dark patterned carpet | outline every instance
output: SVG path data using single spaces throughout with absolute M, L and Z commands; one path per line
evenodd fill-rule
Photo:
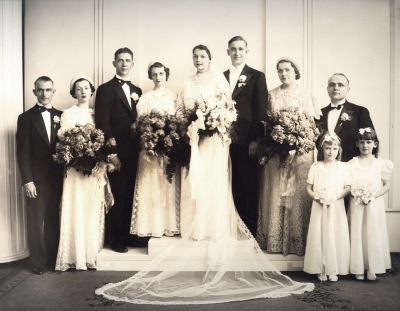
M 134 305 L 127 303 L 110 301 L 94 294 L 95 289 L 109 282 L 118 282 L 131 276 L 133 272 L 115 271 L 86 271 L 50 272 L 40 276 L 31 274 L 28 268 L 28 263 L 27 259 L 12 263 L 0 264 L 0 311 L 21 311 L 85 310 L 150 311 L 158 310 L 167 311 L 202 310 L 234 311 L 238 310 L 253 311 L 261 310 L 276 311 L 284 310 L 297 311 L 306 310 L 315 311 L 323 309 L 331 311 L 342 310 L 366 310 L 383 311 L 400 310 L 400 253 L 392 253 L 392 268 L 383 275 L 378 275 L 377 281 L 357 281 L 351 276 L 339 276 L 339 281 L 335 283 L 329 282 L 320 283 L 314 275 L 310 275 L 300 271 L 284 273 L 299 282 L 312 282 L 316 285 L 314 291 L 300 295 L 277 299 L 263 299 L 213 305 L 168 306 Z

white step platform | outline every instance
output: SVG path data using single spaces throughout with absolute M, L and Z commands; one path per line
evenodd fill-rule
M 118 253 L 113 251 L 109 248 L 102 249 L 98 255 L 97 260 L 97 270 L 102 271 L 138 271 L 142 268 L 178 238 L 176 237 L 164 237 L 160 238 L 152 238 L 149 240 L 148 247 L 143 247 L 139 248 L 129 247 L 127 253 Z M 187 242 L 179 246 L 179 255 L 185 254 L 185 257 L 179 256 L 181 270 L 192 271 L 203 271 L 205 267 L 205 262 L 208 246 L 208 241 L 202 241 L 200 242 Z M 299 271 L 303 269 L 303 256 L 290 255 L 286 256 L 264 252 L 268 260 L 280 271 Z M 234 258 L 236 269 L 245 270 L 252 270 L 253 268 L 246 259 L 248 253 L 252 251 L 251 245 L 247 242 L 239 242 Z M 163 261 L 167 266 L 170 261 L 174 262 L 179 258 L 175 256 L 170 256 Z M 257 266 L 262 267 L 266 270 L 271 270 L 266 266 L 262 262 L 257 262 Z M 192 243 L 198 243 L 197 247 L 194 252 L 191 248 Z M 165 268 L 161 265 L 160 270 Z

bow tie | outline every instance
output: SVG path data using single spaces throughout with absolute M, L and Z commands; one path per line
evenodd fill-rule
M 330 105 L 329 110 L 334 110 L 335 109 L 340 110 L 342 108 L 343 104 L 339 104 L 341 105 L 334 106 Z
M 50 114 L 53 110 L 53 109 L 52 107 L 48 108 L 47 108 L 43 106 L 39 106 L 38 104 L 39 111 L 42 113 L 46 111 L 50 112 Z
M 118 79 L 117 77 L 117 79 L 121 85 L 122 87 L 125 83 L 130 86 L 131 85 L 132 85 L 131 81 L 130 80 L 126 80 Z

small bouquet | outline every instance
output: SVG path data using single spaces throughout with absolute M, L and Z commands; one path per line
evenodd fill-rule
M 265 131 L 264 136 L 259 142 L 259 147 L 258 156 L 260 165 L 265 165 L 274 155 L 278 155 L 281 163 L 284 163 L 286 158 L 289 154 L 289 152 L 295 152 L 296 155 L 303 155 L 313 150 L 315 146 L 315 143 L 320 133 L 315 123 L 314 118 L 299 111 L 299 107 L 288 107 L 272 113 L 268 112 L 268 117 L 266 122 L 263 122 Z
M 356 204 L 361 205 L 361 204 L 366 205 L 372 200 L 375 198 L 375 192 L 372 188 L 371 185 L 362 181 L 357 181 L 351 187 L 351 193 L 354 197 L 356 202 Z
M 315 199 L 319 199 L 322 204 L 328 204 L 326 205 L 333 204 L 337 199 L 337 195 L 325 188 L 320 188 L 322 189 L 317 189 L 315 192 L 316 196 Z
M 223 142 L 228 141 L 231 137 L 232 124 L 237 118 L 237 112 L 235 108 L 235 102 L 231 100 L 222 92 L 220 95 L 211 97 L 204 99 L 195 101 L 195 108 L 191 111 L 196 115 L 188 118 L 191 120 L 196 120 L 199 116 L 204 118 L 204 128 L 199 131 L 199 136 L 208 136 L 210 137 L 216 133 L 220 136 Z
M 111 139 L 105 143 L 104 133 L 100 129 L 96 129 L 94 125 L 90 123 L 84 124 L 86 125 L 77 124 L 72 128 L 66 130 L 56 145 L 56 152 L 53 156 L 53 160 L 63 166 L 67 172 L 70 167 L 72 167 L 86 175 L 91 175 L 92 171 L 101 163 L 106 163 L 112 147 L 115 146 L 115 140 Z
M 165 172 L 169 181 L 171 182 L 173 176 L 176 172 L 178 166 L 188 166 L 190 157 L 190 146 L 183 141 L 186 134 L 186 129 L 188 125 L 188 122 L 186 118 L 179 117 L 178 115 L 171 115 L 164 111 L 160 111 L 153 109 L 149 114 L 140 116 L 132 126 L 133 131 L 140 136 L 141 149 L 146 151 L 149 156 L 164 156 L 167 160 L 166 170 Z

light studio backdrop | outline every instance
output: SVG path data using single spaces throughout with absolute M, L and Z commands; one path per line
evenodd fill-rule
M 153 86 L 147 75 L 147 67 L 150 61 L 160 61 L 170 68 L 171 75 L 167 85 L 172 91 L 179 92 L 183 79 L 193 71 L 191 51 L 196 44 L 205 44 L 210 48 L 215 65 L 223 71 L 229 68 L 230 60 L 226 52 L 228 39 L 236 35 L 242 35 L 249 43 L 249 52 L 247 62 L 250 66 L 265 72 L 269 90 L 280 84 L 275 67 L 276 61 L 283 56 L 288 56 L 296 60 L 302 73 L 301 83 L 310 90 L 321 108 L 330 103 L 326 88 L 328 79 L 334 72 L 343 72 L 349 77 L 351 90 L 348 97 L 349 101 L 368 107 L 378 133 L 381 144 L 381 157 L 393 160 L 396 164 L 390 193 L 386 197 L 388 222 L 392 251 L 400 251 L 399 227 L 400 213 L 400 193 L 393 190 L 399 187 L 400 148 L 394 138 L 400 135 L 399 57 L 399 21 L 400 1 L 396 0 L 220 0 L 32 0 L 22 1 L 0 0 L 3 16 L 11 11 L 22 22 L 21 47 L 23 41 L 23 72 L 16 72 L 11 68 L 2 69 L 2 80 L 7 75 L 16 75 L 18 81 L 23 81 L 24 104 L 22 103 L 21 84 L 9 85 L 14 90 L 6 92 L 16 106 L 12 115 L 2 114 L 1 120 L 5 125 L 1 140 L 8 142 L 1 168 L 2 173 L 12 163 L 10 179 L 0 178 L 1 206 L 21 205 L 18 171 L 16 173 L 14 140 L 17 114 L 34 106 L 36 100 L 32 92 L 34 80 L 41 75 L 49 75 L 54 81 L 57 92 L 53 100 L 53 105 L 62 110 L 69 107 L 76 102 L 69 94 L 69 83 L 72 77 L 83 74 L 93 77 L 96 86 L 111 79 L 115 72 L 112 62 L 115 50 L 126 45 L 134 52 L 134 67 L 131 73 L 132 82 L 147 91 Z M 14 57 L 22 54 L 21 48 L 10 38 L 5 36 L 3 31 L 1 45 L 3 50 Z M 15 32 L 18 28 L 10 21 L 3 20 L 2 25 Z M 4 111 L 9 109 L 10 101 L 4 96 L 0 103 Z M 3 51 L 1 61 L 2 68 L 9 63 Z M 22 13 L 18 15 L 18 2 Z M 0 90 L 6 88 L 0 83 Z

